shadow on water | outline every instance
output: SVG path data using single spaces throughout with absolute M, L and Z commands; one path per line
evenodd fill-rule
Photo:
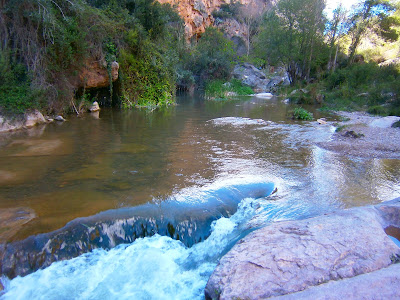
M 188 247 L 206 239 L 210 235 L 211 223 L 222 217 L 228 217 L 234 214 L 240 201 L 247 198 L 257 199 L 269 196 L 273 191 L 275 187 L 273 183 L 266 183 L 260 182 L 239 184 L 215 188 L 200 189 L 190 194 L 182 194 L 157 203 L 150 203 L 139 206 L 105 211 L 91 217 L 81 218 L 71 221 L 64 227 L 53 232 L 32 236 L 24 240 L 6 244 L 2 250 L 2 273 L 10 278 L 26 275 L 41 268 L 49 266 L 54 261 L 69 259 L 90 251 L 97 248 L 110 249 L 122 243 L 131 243 L 138 238 L 156 235 L 154 234 L 164 235 L 183 242 Z

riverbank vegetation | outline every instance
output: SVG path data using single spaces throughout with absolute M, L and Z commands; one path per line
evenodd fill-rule
M 286 94 L 295 102 L 311 104 L 317 103 L 328 109 L 343 110 L 366 110 L 372 113 L 400 115 L 400 71 L 398 59 L 400 53 L 398 41 L 400 20 L 398 8 L 399 2 L 382 0 L 370 0 L 362 1 L 350 11 L 346 11 L 341 5 L 334 12 L 330 20 L 324 14 L 324 2 L 320 0 L 281 0 L 276 7 L 265 14 L 260 32 L 256 38 L 254 50 L 254 56 L 264 60 L 269 65 L 280 65 L 286 68 L 291 87 L 283 89 L 281 93 Z
M 176 68 L 179 58 L 179 47 L 184 45 L 183 26 L 181 19 L 172 7 L 153 1 L 140 0 L 130 1 L 98 0 L 47 1 L 31 0 L 2 1 L 0 5 L 2 25 L 0 31 L 1 42 L 0 55 L 2 63 L 0 94 L 2 112 L 18 113 L 28 108 L 37 107 L 47 110 L 47 113 L 59 112 L 67 108 L 80 97 L 84 96 L 85 86 L 80 85 L 79 76 L 85 66 L 94 61 L 106 66 L 110 74 L 112 61 L 118 61 L 120 66 L 120 79 L 118 92 L 111 83 L 110 94 L 117 92 L 123 106 L 128 107 L 134 105 L 155 105 L 172 102 L 175 91 Z
M 281 0 L 275 6 L 260 10 L 250 6 L 246 7 L 237 2 L 226 4 L 213 13 L 215 20 L 234 18 L 244 27 L 243 42 L 245 46 L 244 53 L 235 52 L 236 45 L 219 29 L 210 26 L 199 39 L 189 42 L 185 34 L 184 23 L 174 8 L 167 4 L 161 4 L 154 0 L 77 0 L 65 1 L 43 0 L 11 0 L 0 2 L 0 63 L 0 101 L 1 113 L 21 113 L 32 108 L 39 108 L 47 114 L 60 113 L 85 100 L 96 100 L 98 92 L 86 88 L 80 77 L 83 68 L 94 61 L 106 67 L 111 79 L 111 66 L 114 61 L 119 62 L 119 79 L 114 83 L 110 80 L 109 95 L 113 103 L 125 108 L 138 107 L 156 107 L 173 103 L 176 91 L 193 91 L 195 87 L 204 89 L 210 98 L 221 98 L 235 94 L 249 94 L 252 90 L 231 78 L 231 72 L 236 63 L 245 61 L 255 63 L 259 68 L 284 67 L 291 85 L 278 91 L 299 104 L 318 104 L 328 109 L 367 110 L 372 113 L 387 114 L 400 114 L 399 45 L 397 41 L 400 27 L 398 2 L 386 0 L 364 0 L 349 12 L 339 5 L 329 20 L 324 13 L 324 0 Z

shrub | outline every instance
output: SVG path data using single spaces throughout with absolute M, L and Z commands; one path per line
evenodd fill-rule
M 313 120 L 313 114 L 309 112 L 303 108 L 299 107 L 301 108 L 295 108 L 293 113 L 293 117 L 294 119 L 305 120 Z
M 233 46 L 233 42 L 224 37 L 223 33 L 216 28 L 208 27 L 200 39 L 194 53 L 192 62 L 195 75 L 205 82 L 215 79 L 228 80 L 233 68 L 235 57 Z
M 393 65 L 380 67 L 374 62 L 362 64 L 355 64 L 345 68 L 339 69 L 327 76 L 323 83 L 326 89 L 326 104 L 334 109 L 355 110 L 367 110 L 372 113 L 381 114 L 386 114 L 392 111 L 396 111 L 397 101 L 400 89 L 399 81 L 400 77 L 398 67 Z
M 222 80 L 217 80 L 209 81 L 206 85 L 205 90 L 205 94 L 206 98 L 211 99 L 224 99 L 230 96 L 235 95 L 241 96 L 245 95 L 249 95 L 254 93 L 250 86 L 243 84 L 240 80 L 234 79 L 229 82 L 225 82 Z

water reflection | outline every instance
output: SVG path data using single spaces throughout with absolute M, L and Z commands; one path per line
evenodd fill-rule
M 37 217 L 8 239 L 19 240 L 31 235 L 56 230 L 75 218 L 90 216 L 105 210 L 142 205 L 148 202 L 160 201 L 185 188 L 209 184 L 221 179 L 255 176 L 277 185 L 278 193 L 273 196 L 274 202 L 260 206 L 260 222 L 263 214 L 269 218 L 275 213 L 274 219 L 300 217 L 325 212 L 341 207 L 348 207 L 380 202 L 400 196 L 400 164 L 398 160 L 363 159 L 341 156 L 317 147 L 314 143 L 330 139 L 334 127 L 327 125 L 319 125 L 315 122 L 298 122 L 287 118 L 287 113 L 293 108 L 279 101 L 250 98 L 214 102 L 182 97 L 177 106 L 157 111 L 122 111 L 107 109 L 101 110 L 99 119 L 89 115 L 82 118 L 71 117 L 63 124 L 52 124 L 0 137 L 0 208 L 26 207 L 34 210 Z M 322 117 L 320 112 L 314 111 L 316 117 Z

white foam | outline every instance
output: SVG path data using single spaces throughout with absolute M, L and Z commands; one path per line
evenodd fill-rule
M 225 117 L 221 118 L 217 118 L 210 121 L 211 122 L 215 125 L 221 126 L 225 125 L 229 125 L 237 127 L 239 127 L 251 125 L 255 125 L 264 126 L 272 124 L 272 122 L 270 121 L 266 121 L 262 119 L 255 119 L 236 117 Z
M 237 212 L 230 218 L 221 218 L 213 223 L 211 236 L 206 240 L 188 249 L 179 241 L 174 240 L 168 237 L 156 235 L 152 237 L 138 239 L 131 244 L 118 246 L 108 251 L 99 249 L 70 260 L 57 262 L 47 268 L 23 277 L 18 277 L 10 281 L 3 278 L 5 293 L 0 299 L 179 299 L 203 299 L 203 291 L 209 277 L 217 264 L 217 259 L 233 239 L 240 234 L 241 228 L 254 214 L 253 204 L 254 199 L 249 198 L 242 201 Z

